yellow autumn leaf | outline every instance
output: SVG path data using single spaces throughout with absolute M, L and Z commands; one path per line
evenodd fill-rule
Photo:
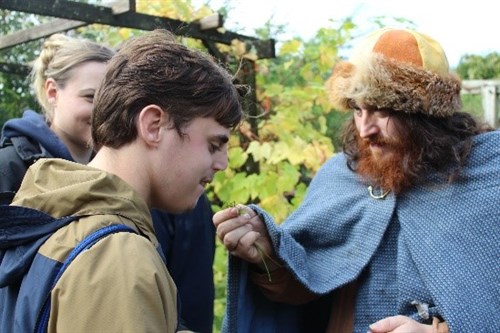
M 288 158 L 289 153 L 289 149 L 288 145 L 284 142 L 283 141 L 279 141 L 274 144 L 272 148 L 272 153 L 269 157 L 267 162 L 271 164 L 276 164 Z
M 280 194 L 276 194 L 265 198 L 260 201 L 259 205 L 273 216 L 276 223 L 280 223 L 288 216 L 289 212 L 288 206 L 290 206 L 285 197 Z
M 228 150 L 228 155 L 229 167 L 233 169 L 235 169 L 239 168 L 246 162 L 248 155 L 241 147 L 233 147 Z
M 268 159 L 270 155 L 272 150 L 271 145 L 267 142 L 265 142 L 261 144 L 255 141 L 253 141 L 247 150 L 247 152 L 251 153 L 248 151 L 252 146 L 252 148 L 251 152 L 253 156 L 255 161 L 259 161 Z
M 299 50 L 302 45 L 301 41 L 296 39 L 294 39 L 287 42 L 283 43 L 282 47 L 281 47 L 279 52 L 281 57 L 282 56 L 292 53 L 296 53 Z
M 304 150 L 304 163 L 306 167 L 314 171 L 314 172 L 318 170 L 321 165 L 325 163 L 327 159 L 333 155 L 331 151 L 330 147 L 329 147 L 322 143 L 317 142 L 313 142 L 312 144 L 307 146 Z
M 235 55 L 236 55 L 239 57 L 241 57 L 247 53 L 247 51 L 246 44 L 243 42 L 239 40 L 233 39 L 231 42 L 231 48 Z

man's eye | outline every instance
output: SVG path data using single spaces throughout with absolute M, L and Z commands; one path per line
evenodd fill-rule
M 360 108 L 354 100 L 350 100 L 348 103 L 348 106 L 351 110 L 356 111 L 354 110 L 359 110 Z
M 389 110 L 381 109 L 376 111 L 377 115 L 382 118 L 388 117 L 390 115 L 390 111 Z

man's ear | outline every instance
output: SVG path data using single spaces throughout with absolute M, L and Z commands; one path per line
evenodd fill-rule
M 52 78 L 47 78 L 44 85 L 45 91 L 45 92 L 48 102 L 52 105 L 54 105 L 57 100 L 58 87 L 54 79 Z
M 148 105 L 142 109 L 139 114 L 137 128 L 138 126 L 138 136 L 149 146 L 155 147 L 159 144 L 161 137 L 162 132 L 161 130 L 163 126 L 167 123 L 167 115 L 159 106 L 155 105 Z

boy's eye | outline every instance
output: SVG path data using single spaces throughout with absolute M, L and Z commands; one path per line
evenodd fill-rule
M 210 144 L 209 149 L 211 153 L 213 153 L 221 150 L 221 146 L 214 144 Z

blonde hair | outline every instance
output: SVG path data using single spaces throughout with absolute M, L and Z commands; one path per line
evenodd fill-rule
M 60 34 L 54 34 L 45 41 L 39 56 L 35 61 L 31 73 L 31 79 L 34 91 L 39 104 L 42 108 L 48 123 L 52 122 L 53 116 L 53 109 L 46 96 L 45 91 L 45 83 L 48 78 L 53 78 L 60 88 L 64 88 L 67 82 L 72 76 L 72 70 L 80 65 L 84 63 L 93 61 L 105 63 L 109 61 L 114 54 L 112 49 L 89 40 L 73 38 Z

